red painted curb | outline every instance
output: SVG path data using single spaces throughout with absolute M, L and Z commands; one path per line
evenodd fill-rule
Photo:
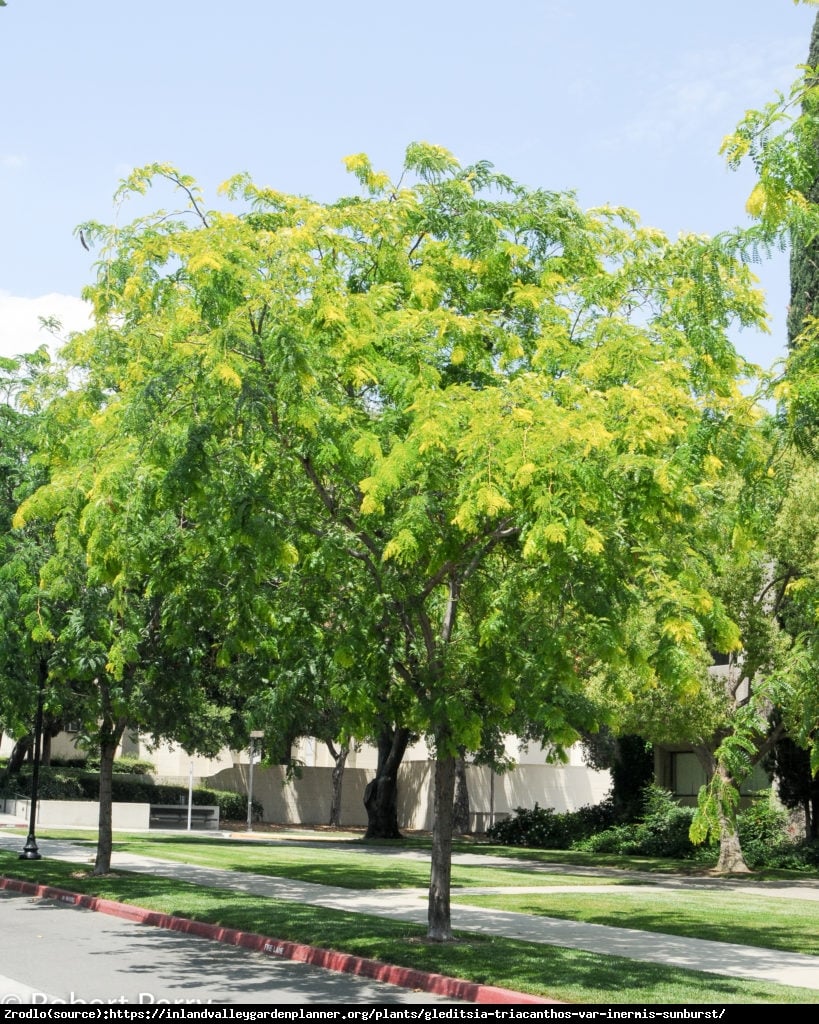
M 48 898 L 136 922 L 196 936 L 344 973 L 349 973 L 386 983 L 480 1004 L 557 1004 L 559 1000 L 544 998 L 410 968 L 400 967 L 361 957 L 201 922 L 97 897 L 7 877 L 0 876 L 0 890 L 8 890 L 42 898 Z

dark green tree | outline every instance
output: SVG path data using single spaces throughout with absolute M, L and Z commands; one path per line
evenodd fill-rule
M 791 349 L 805 327 L 807 318 L 819 316 L 819 239 L 814 235 L 807 235 L 794 231 L 791 243 L 790 268 L 790 302 L 787 319 L 788 342 Z M 811 205 L 819 205 L 819 131 L 817 131 L 814 145 L 816 152 L 816 165 L 812 179 L 803 190 L 803 194 Z M 819 14 L 817 14 L 812 31 L 807 62 L 808 67 L 812 69 L 819 67 Z M 802 101 L 803 113 L 811 118 L 815 116 L 816 98 L 807 92 Z M 813 86 L 819 83 L 819 79 L 810 77 L 807 84 Z
M 819 778 L 811 773 L 809 750 L 799 746 L 789 737 L 785 736 L 776 743 L 765 763 L 766 769 L 773 774 L 776 781 L 778 795 L 785 806 L 790 809 L 803 811 L 805 824 L 805 837 L 810 840 L 819 838 Z

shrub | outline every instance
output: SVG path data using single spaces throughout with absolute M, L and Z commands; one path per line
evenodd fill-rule
M 622 855 L 631 855 L 639 852 L 639 844 L 637 836 L 638 826 L 633 824 L 615 825 L 595 834 L 573 843 L 573 849 L 596 853 L 608 853 Z
M 677 804 L 669 792 L 653 784 L 645 788 L 642 816 L 637 822 L 615 825 L 574 843 L 572 848 L 590 852 L 677 858 L 682 859 L 694 857 L 698 852 L 689 839 L 689 831 L 694 812 L 692 808 L 683 807 Z
M 794 844 L 791 856 L 796 865 L 796 869 L 811 869 L 815 870 L 819 869 L 819 840 L 802 840 Z
M 692 857 L 697 850 L 688 836 L 694 814 L 694 809 L 678 805 L 670 792 L 653 784 L 646 787 L 644 801 L 644 812 L 642 818 L 637 824 L 638 853 L 648 856 L 679 858 Z
M 542 808 L 536 803 L 533 809 L 516 808 L 514 817 L 494 824 L 487 832 L 488 838 L 506 845 L 558 849 L 568 849 L 569 841 L 562 815 L 556 814 L 551 808 Z
M 579 834 L 583 836 L 591 836 L 616 824 L 617 812 L 613 799 L 610 797 L 597 805 L 585 805 L 571 813 L 571 817 L 576 820 Z
M 788 814 L 783 810 L 771 805 L 767 799 L 758 799 L 737 816 L 737 829 L 742 850 L 747 864 L 750 868 L 769 867 L 791 867 L 794 859 L 799 860 L 798 847 L 788 832 Z
M 114 762 L 114 772 L 124 772 L 135 775 L 153 775 L 156 770 L 155 766 L 152 762 L 130 757 L 121 757 Z
M 609 802 L 594 806 L 586 806 L 574 812 L 556 812 L 550 808 L 542 808 L 537 804 L 531 809 L 517 808 L 513 818 L 498 822 L 487 831 L 488 838 L 505 845 L 550 849 L 570 849 L 573 843 L 606 827 L 613 819 L 613 808 Z

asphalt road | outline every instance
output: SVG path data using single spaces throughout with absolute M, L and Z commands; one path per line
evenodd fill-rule
M 354 1007 L 404 1003 L 457 1005 L 455 1001 L 288 961 L 66 905 L 0 891 L 0 1004 L 74 1003 L 170 1004 L 301 1004 Z

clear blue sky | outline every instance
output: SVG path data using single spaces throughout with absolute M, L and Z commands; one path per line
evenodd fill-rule
M 728 172 L 717 152 L 721 140 L 748 107 L 760 105 L 790 84 L 806 55 L 815 9 L 783 0 L 619 0 L 506 0 L 415 0 L 410 4 L 318 0 L 300 4 L 263 0 L 148 0 L 130 5 L 112 0 L 12 0 L 0 12 L 0 354 L 36 345 L 36 313 L 54 312 L 78 327 L 78 293 L 93 273 L 92 260 L 71 232 L 80 221 L 113 219 L 112 192 L 129 168 L 155 161 L 168 161 L 198 178 L 216 206 L 215 185 L 236 172 L 247 171 L 260 183 L 328 200 L 356 188 L 340 164 L 345 154 L 366 151 L 383 170 L 397 171 L 407 142 L 421 139 L 445 145 L 465 163 L 484 158 L 527 185 L 576 190 L 583 206 L 611 202 L 634 207 L 646 222 L 675 235 L 681 231 L 714 233 L 744 222 L 750 175 Z M 767 339 L 743 335 L 736 340 L 745 353 L 767 365 L 782 352 L 788 269 L 783 258 L 759 270 L 769 296 L 775 334 Z

